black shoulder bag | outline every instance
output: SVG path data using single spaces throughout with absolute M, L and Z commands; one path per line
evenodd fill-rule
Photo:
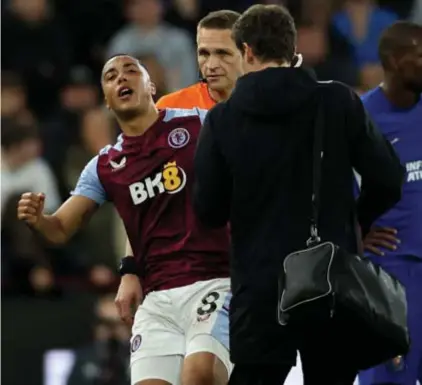
M 329 322 L 337 332 L 338 352 L 358 352 L 354 358 L 357 368 L 361 370 L 374 366 L 400 355 L 407 354 L 410 344 L 407 326 L 407 309 L 405 289 L 399 281 L 390 275 L 379 266 L 372 263 L 369 259 L 350 253 L 329 241 L 322 241 L 319 236 L 318 227 L 320 184 L 323 158 L 324 116 L 324 102 L 320 100 L 316 119 L 313 152 L 313 177 L 312 214 L 310 226 L 310 237 L 307 242 L 307 248 L 290 254 L 285 258 L 279 278 L 279 293 L 278 318 L 281 325 L 291 325 L 299 330 L 321 323 Z

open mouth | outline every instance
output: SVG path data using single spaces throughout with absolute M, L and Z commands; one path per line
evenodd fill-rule
M 119 98 L 123 99 L 127 99 L 133 94 L 133 90 L 128 87 L 123 87 L 119 89 L 118 94 Z

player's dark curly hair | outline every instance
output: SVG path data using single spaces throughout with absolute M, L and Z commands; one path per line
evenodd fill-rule
M 233 38 L 239 50 L 244 53 L 243 42 L 250 46 L 255 56 L 263 63 L 270 62 L 275 62 L 280 64 L 293 61 L 295 55 L 296 39 L 296 29 L 294 21 L 288 10 L 285 7 L 277 5 L 265 5 L 259 4 L 251 7 L 242 14 L 233 27 Z

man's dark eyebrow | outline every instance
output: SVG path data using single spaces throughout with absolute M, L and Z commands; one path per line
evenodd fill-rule
M 138 64 L 133 62 L 127 62 L 129 63 L 124 63 L 123 66 L 125 68 L 127 68 L 131 66 L 136 66 L 134 67 L 138 68 Z
M 223 48 L 217 48 L 215 51 L 218 53 L 231 54 L 231 51 L 227 49 Z
M 103 73 L 103 77 L 104 76 L 111 72 L 115 71 L 117 70 L 113 67 L 110 68 L 106 71 Z
M 125 68 L 127 68 L 131 66 L 134 66 L 138 68 L 138 65 L 136 63 L 132 62 L 127 62 L 129 63 L 124 63 L 123 66 Z M 115 72 L 117 70 L 113 67 L 110 68 L 106 71 L 103 73 L 103 77 L 104 76 L 111 72 Z
M 197 51 L 199 52 L 197 53 L 209 53 L 213 51 L 214 51 L 221 54 L 221 53 L 230 54 L 231 52 L 231 50 L 224 48 L 215 48 L 211 49 L 203 47 L 199 47 Z

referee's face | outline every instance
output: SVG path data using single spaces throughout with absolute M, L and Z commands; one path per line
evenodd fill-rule
M 230 29 L 217 29 L 199 28 L 197 34 L 197 50 L 198 64 L 202 75 L 206 80 L 208 85 L 212 90 L 221 91 L 231 91 L 237 79 L 242 73 L 242 58 L 240 52 L 237 48 L 232 38 Z

